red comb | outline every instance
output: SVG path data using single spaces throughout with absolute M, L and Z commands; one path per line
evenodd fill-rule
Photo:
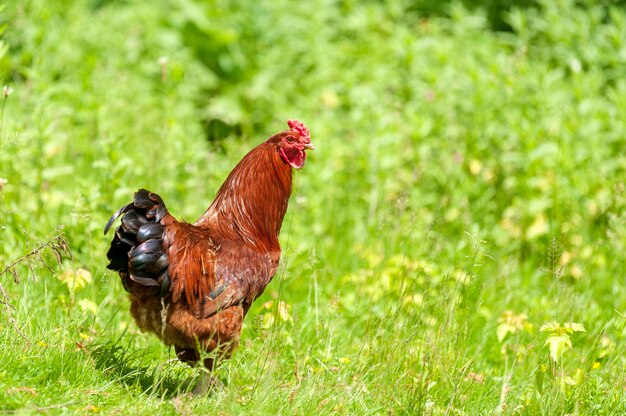
M 288 120 L 287 125 L 288 123 L 288 125 L 292 131 L 298 134 L 302 137 L 310 140 L 310 132 L 308 128 L 301 122 L 297 120 Z

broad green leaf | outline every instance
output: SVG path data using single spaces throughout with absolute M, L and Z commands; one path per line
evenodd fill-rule
M 543 324 L 540 328 L 539 331 L 544 332 L 553 332 L 557 331 L 560 327 L 559 323 L 555 321 L 551 321 L 553 322 L 548 322 Z
M 62 273 L 58 278 L 61 282 L 65 284 L 71 292 L 77 289 L 82 289 L 88 284 L 92 282 L 92 278 L 91 273 L 87 270 L 83 268 L 79 268 L 75 270 L 69 269 Z
M 580 368 L 577 368 L 577 369 L 573 378 L 577 385 L 579 385 L 584 381 L 585 375 L 584 371 Z
M 538 368 L 535 373 L 535 384 L 537 392 L 541 395 L 543 392 L 543 387 L 545 376 L 545 372 L 542 368 Z
M 97 305 L 92 301 L 88 299 L 82 299 L 78 301 L 78 304 L 83 311 L 86 312 L 90 312 L 95 315 L 97 313 L 98 309 Z
M 514 327 L 507 323 L 503 323 L 497 326 L 497 337 L 499 342 L 502 342 L 508 333 L 514 333 L 515 329 Z
M 558 362 L 559 359 L 565 350 L 572 348 L 571 341 L 568 335 L 550 335 L 546 341 L 544 345 L 548 345 L 550 352 L 550 356 L 554 362 Z
M 567 376 L 560 378 L 560 386 L 563 392 L 568 392 L 570 387 L 576 385 L 576 381 L 571 377 Z
M 564 328 L 570 333 L 577 332 L 586 332 L 586 330 L 583 325 L 584 324 L 567 322 L 564 324 Z

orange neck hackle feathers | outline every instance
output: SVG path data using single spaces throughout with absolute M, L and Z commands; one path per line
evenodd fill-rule
M 219 234 L 229 240 L 238 240 L 260 251 L 280 252 L 278 237 L 292 189 L 292 166 L 283 159 L 280 152 L 286 146 L 298 145 L 312 148 L 309 131 L 302 123 L 295 120 L 289 120 L 288 124 L 291 130 L 284 131 L 276 134 L 263 143 L 251 150 L 235 167 L 220 188 L 213 203 L 195 225 L 205 226 L 219 230 Z M 293 136 L 297 136 L 297 143 L 291 143 Z

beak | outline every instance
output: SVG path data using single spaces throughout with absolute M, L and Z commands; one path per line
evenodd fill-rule
M 310 150 L 314 150 L 315 148 L 315 147 L 312 143 L 308 143 L 304 145 L 304 148 Z

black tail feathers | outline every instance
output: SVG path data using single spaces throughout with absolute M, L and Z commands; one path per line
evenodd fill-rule
M 161 197 L 144 189 L 140 189 L 135 193 L 133 202 L 120 208 L 113 215 L 105 226 L 104 233 L 107 233 L 117 218 L 121 216 L 121 224 L 117 228 L 106 257 L 111 261 L 107 268 L 120 272 L 122 280 L 127 279 L 146 287 L 154 287 L 162 297 L 169 291 L 171 283 L 167 270 L 169 263 L 167 254 L 163 252 L 162 241 L 164 227 L 160 222 L 168 212 Z M 123 282 L 127 291 L 132 285 L 128 282 Z

